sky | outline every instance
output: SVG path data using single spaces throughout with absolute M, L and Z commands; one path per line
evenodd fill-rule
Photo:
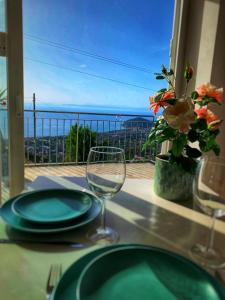
M 144 108 L 149 108 L 148 97 L 157 90 L 167 86 L 161 81 L 155 81 L 154 72 L 160 71 L 161 64 L 169 65 L 169 47 L 172 34 L 173 10 L 174 0 L 37 0 L 23 0 L 24 61 L 24 88 L 25 102 L 31 103 L 31 96 L 35 92 L 38 104 L 71 104 L 75 105 Z

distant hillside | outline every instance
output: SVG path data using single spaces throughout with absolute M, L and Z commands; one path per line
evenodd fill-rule
M 130 119 L 126 121 L 123 123 L 123 127 L 127 129 L 130 128 L 142 128 L 140 129 L 148 128 L 152 126 L 153 122 L 148 120 L 145 118 L 140 117 L 136 117 L 131 119 Z

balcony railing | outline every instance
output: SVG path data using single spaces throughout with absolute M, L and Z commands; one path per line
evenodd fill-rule
M 156 153 L 150 146 L 143 150 L 143 146 L 146 141 L 150 129 L 153 125 L 155 120 L 153 116 L 143 115 L 115 114 L 103 113 L 67 112 L 36 110 L 25 110 L 25 161 L 27 165 L 85 163 L 90 147 L 98 145 L 113 146 L 123 148 L 125 152 L 126 160 L 131 162 L 138 161 L 149 161 L 154 160 Z

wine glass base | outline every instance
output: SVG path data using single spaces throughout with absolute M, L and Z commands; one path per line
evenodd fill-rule
M 102 245 L 108 245 L 116 243 L 119 241 L 119 235 L 115 230 L 111 228 L 106 226 L 107 227 L 100 227 L 96 229 L 88 231 L 87 238 L 93 242 L 94 243 Z
M 213 269 L 215 269 L 224 268 L 225 264 L 225 257 L 220 255 L 221 254 L 217 252 L 213 249 L 209 249 L 205 246 L 200 244 L 197 244 L 193 246 L 191 250 L 191 255 L 194 260 L 199 263 L 203 266 Z

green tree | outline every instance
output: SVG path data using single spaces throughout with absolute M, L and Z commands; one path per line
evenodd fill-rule
M 76 124 L 72 126 L 71 127 L 70 131 L 66 139 L 66 143 L 65 160 L 67 162 L 74 161 L 72 162 L 76 161 L 76 152 L 77 154 L 77 158 L 78 162 L 86 161 L 87 159 L 90 148 L 96 145 L 96 132 L 91 131 L 88 127 L 80 126 Z M 78 152 L 77 149 L 77 144 L 78 146 Z

